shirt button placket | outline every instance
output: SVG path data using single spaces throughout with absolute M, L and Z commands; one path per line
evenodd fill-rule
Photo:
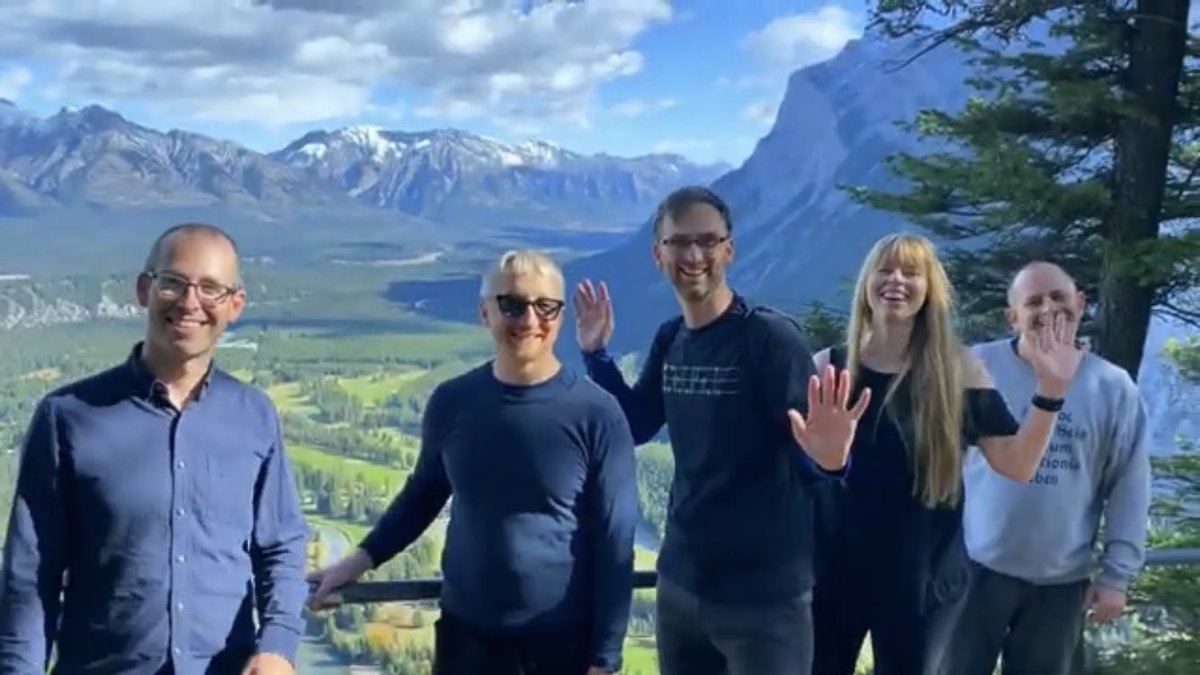
M 173 465 L 172 476 L 173 487 L 171 502 L 171 553 L 170 566 L 171 610 L 169 619 L 171 654 L 176 663 L 175 672 L 180 672 L 179 660 L 187 649 L 184 613 L 185 608 L 186 569 L 188 550 L 186 534 L 190 531 L 186 507 L 190 493 L 190 475 L 195 469 L 188 461 L 185 445 L 179 443 L 182 412 L 178 412 L 172 421 L 170 442 Z

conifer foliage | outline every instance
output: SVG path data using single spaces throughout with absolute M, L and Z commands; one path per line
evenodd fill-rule
M 931 49 L 957 48 L 967 52 L 975 69 L 970 102 L 960 111 L 928 110 L 903 123 L 927 142 L 923 154 L 893 154 L 887 163 L 904 185 L 903 193 L 848 187 L 855 198 L 876 208 L 903 214 L 945 243 L 948 268 L 967 317 L 1000 317 L 1010 276 L 1031 258 L 1047 258 L 1065 266 L 1098 309 L 1083 325 L 1097 351 L 1137 376 L 1152 312 L 1200 323 L 1200 306 L 1194 294 L 1200 279 L 1200 229 L 1188 221 L 1200 216 L 1200 65 L 1200 43 L 1187 29 L 1188 0 L 1089 0 L 1074 2 L 1040 0 L 882 0 L 874 7 L 872 27 L 893 37 L 915 38 L 920 47 L 912 59 Z

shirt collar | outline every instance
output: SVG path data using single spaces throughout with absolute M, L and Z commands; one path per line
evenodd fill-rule
M 142 357 L 144 341 L 140 341 L 133 346 L 127 359 L 126 366 L 130 376 L 132 389 L 139 395 L 151 400 L 158 398 L 166 398 L 167 391 L 165 385 L 154 376 L 146 365 Z M 207 391 L 211 383 L 214 370 L 214 363 L 210 362 L 209 367 L 194 394 L 195 400 L 200 400 Z

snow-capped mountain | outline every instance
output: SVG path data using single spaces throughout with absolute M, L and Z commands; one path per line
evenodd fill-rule
M 84 204 L 108 207 L 193 207 L 222 205 L 252 209 L 262 206 L 293 207 L 332 205 L 344 200 L 343 196 L 304 174 L 231 142 L 179 130 L 162 132 L 131 122 L 115 112 L 94 105 L 77 110 L 65 108 L 44 120 L 12 113 L 0 117 L 0 167 L 47 200 L 62 205 Z
M 524 226 L 576 222 L 588 225 L 600 218 L 639 220 L 672 188 L 691 183 L 707 183 L 729 168 L 723 165 L 697 165 L 678 155 L 660 154 L 627 159 L 605 155 L 583 155 L 537 139 L 513 145 L 453 128 L 419 132 L 391 131 L 369 126 L 355 126 L 333 131 L 313 131 L 269 156 L 285 164 L 305 170 L 310 175 L 337 186 L 363 204 L 443 221 L 487 219 L 497 225 Z
M 247 213 L 309 215 L 334 207 L 342 218 L 417 215 L 442 224 L 514 229 L 533 227 L 587 227 L 620 228 L 639 221 L 667 191 L 686 183 L 710 181 L 728 168 L 723 165 L 700 166 L 674 154 L 630 158 L 581 154 L 535 139 L 514 146 L 451 128 L 422 132 L 386 131 L 366 126 L 311 132 L 279 151 L 265 155 L 236 144 L 181 130 L 159 131 L 132 121 L 97 104 L 38 118 L 0 98 L 0 216 L 26 214 L 61 206 L 96 206 L 110 209 L 219 207 Z

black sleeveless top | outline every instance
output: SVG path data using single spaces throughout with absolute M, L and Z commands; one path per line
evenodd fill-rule
M 896 375 L 860 366 L 850 400 L 855 401 L 864 387 L 871 387 L 872 396 L 868 409 L 860 421 L 851 450 L 851 465 L 844 481 L 829 484 L 818 496 L 818 573 L 835 575 L 849 573 L 869 574 L 899 593 L 898 600 L 915 603 L 918 609 L 952 600 L 966 588 L 967 559 L 962 536 L 962 499 L 956 506 L 926 507 L 914 490 L 916 471 L 915 454 L 908 449 L 915 444 L 911 388 L 907 379 L 900 383 L 890 405 L 884 406 L 886 394 Z M 1019 426 L 996 389 L 967 388 L 964 393 L 963 450 L 983 436 L 1015 435 Z M 830 362 L 839 369 L 845 368 L 845 350 L 839 346 L 830 350 Z

